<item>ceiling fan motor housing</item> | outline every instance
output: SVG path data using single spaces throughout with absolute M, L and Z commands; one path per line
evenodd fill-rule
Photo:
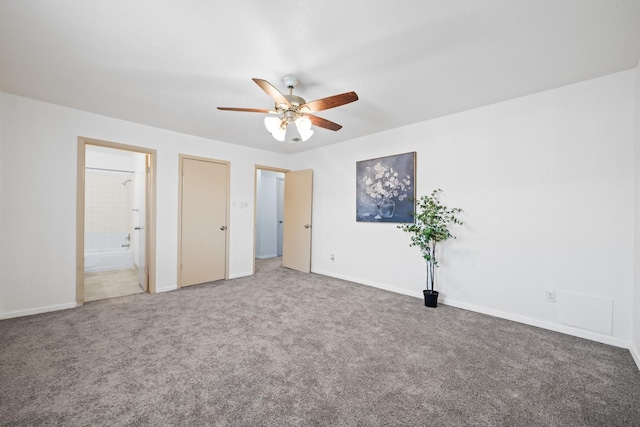
M 276 104 L 275 109 L 283 115 L 283 122 L 289 123 L 294 121 L 302 115 L 300 108 L 299 110 L 300 105 L 303 105 L 307 102 L 302 98 L 295 95 L 290 94 L 288 95 L 282 95 L 289 101 L 290 105 L 280 104 Z
M 284 95 L 285 98 L 293 105 L 297 107 L 298 106 L 305 104 L 306 102 L 304 99 L 298 96 L 294 95 Z

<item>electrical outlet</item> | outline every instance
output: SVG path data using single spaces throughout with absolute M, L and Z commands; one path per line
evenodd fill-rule
M 556 301 L 556 293 L 557 292 L 548 290 L 547 292 L 546 290 L 546 301 L 551 303 L 555 303 Z

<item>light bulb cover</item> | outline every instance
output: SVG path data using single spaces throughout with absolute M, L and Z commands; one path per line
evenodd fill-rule
M 282 119 L 278 117 L 270 116 L 269 117 L 265 117 L 264 122 L 266 128 L 276 140 L 281 141 L 285 141 L 286 127 L 282 127 Z
M 311 128 L 312 124 L 310 120 L 307 116 L 300 116 L 295 121 L 296 127 L 303 141 L 307 140 L 312 136 L 314 132 Z
M 265 117 L 264 122 L 265 126 L 270 133 L 272 133 L 277 130 L 280 126 L 281 120 L 279 117 L 271 116 L 267 116 L 269 117 Z
M 314 131 L 309 129 L 310 130 L 305 130 L 299 131 L 302 141 L 306 141 L 313 135 Z
M 310 130 L 312 124 L 310 119 L 306 116 L 299 116 L 295 121 L 296 127 L 300 130 Z

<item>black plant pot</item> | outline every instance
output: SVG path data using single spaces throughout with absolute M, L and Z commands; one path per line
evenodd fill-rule
M 439 293 L 437 292 L 439 291 L 427 290 L 423 290 L 424 297 L 425 301 L 425 306 L 430 307 L 437 307 L 437 302 Z

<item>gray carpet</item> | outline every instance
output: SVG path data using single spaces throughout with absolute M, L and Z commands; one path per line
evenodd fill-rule
M 82 308 L 0 321 L 0 425 L 103 425 L 380 426 L 399 425 L 468 426 L 640 426 L 640 374 L 629 351 L 451 307 L 425 308 L 422 300 L 313 274 L 307 275 L 282 268 L 277 260 L 259 262 L 256 276 L 191 287 L 164 294 L 131 296 L 89 303 Z

